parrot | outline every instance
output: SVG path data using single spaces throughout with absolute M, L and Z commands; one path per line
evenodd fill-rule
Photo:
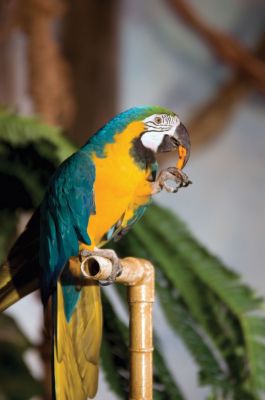
M 11 249 L 6 260 L 0 267 L 0 310 L 2 311 L 36 289 L 40 289 L 44 310 L 50 301 L 53 322 L 52 327 L 53 398 L 57 400 L 82 400 L 95 397 L 98 385 L 99 359 L 102 334 L 102 310 L 100 292 L 100 283 L 91 280 L 84 286 L 78 285 L 70 272 L 80 265 L 80 254 L 103 256 L 110 260 L 113 266 L 111 275 L 105 284 L 112 284 L 121 271 L 120 261 L 114 250 L 101 247 L 112 240 L 119 240 L 141 217 L 152 200 L 152 196 L 164 189 L 171 193 L 191 183 L 188 177 L 182 170 L 188 161 L 190 153 L 190 138 L 187 130 L 177 114 L 165 108 L 157 106 L 138 106 L 122 112 L 108 122 L 88 139 L 84 145 L 59 166 L 50 180 L 42 201 L 40 205 L 33 214 L 26 227 Z M 158 172 L 157 155 L 160 153 L 178 151 L 179 158 L 176 167 L 169 167 Z M 173 180 L 177 187 L 167 184 Z

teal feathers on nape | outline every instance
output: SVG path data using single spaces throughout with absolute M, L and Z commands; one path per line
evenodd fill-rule
M 104 148 L 105 144 L 114 142 L 114 138 L 116 134 L 122 133 L 129 124 L 135 121 L 140 121 L 154 114 L 161 114 L 176 115 L 173 112 L 165 108 L 158 106 L 140 106 L 138 107 L 134 107 L 122 112 L 114 117 L 94 134 L 86 143 L 81 150 L 89 151 L 90 153 L 95 152 L 98 157 L 104 157 Z

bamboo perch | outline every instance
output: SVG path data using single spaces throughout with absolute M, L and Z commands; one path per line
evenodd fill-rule
M 152 311 L 154 300 L 154 268 L 150 262 L 143 259 L 129 258 L 121 259 L 122 270 L 121 274 L 116 279 L 117 282 L 124 284 L 128 287 L 128 297 L 130 320 L 130 400 L 153 400 L 153 358 L 152 360 L 153 344 Z M 110 260 L 102 257 L 85 257 L 81 263 L 81 271 L 82 277 L 86 280 L 105 280 L 110 276 L 112 269 L 112 264 Z M 74 271 L 75 276 L 77 271 Z

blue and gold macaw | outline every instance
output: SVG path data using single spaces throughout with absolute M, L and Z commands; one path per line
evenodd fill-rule
M 150 202 L 152 195 L 164 188 L 169 191 L 175 190 L 165 182 L 172 179 L 180 186 L 187 186 L 190 182 L 182 170 L 189 157 L 190 145 L 188 133 L 176 114 L 166 109 L 151 106 L 133 108 L 118 115 L 92 136 L 82 148 L 62 163 L 51 179 L 42 202 L 9 253 L 7 261 L 0 269 L 0 309 L 3 310 L 27 294 L 40 287 L 44 306 L 52 298 L 53 326 L 54 398 L 58 400 L 81 400 L 94 397 L 97 392 L 99 355 L 102 331 L 102 313 L 99 287 L 96 282 L 80 288 L 69 271 L 79 264 L 79 255 L 83 252 L 99 255 L 110 258 L 114 266 L 110 282 L 114 281 L 120 270 L 119 260 L 114 251 L 100 248 L 111 239 L 119 239 L 141 216 Z M 178 168 L 172 167 L 162 171 L 157 175 L 156 153 L 178 150 L 179 154 Z

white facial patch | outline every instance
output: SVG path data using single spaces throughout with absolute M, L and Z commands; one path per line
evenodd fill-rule
M 148 131 L 142 135 L 141 140 L 144 147 L 148 148 L 156 152 L 158 148 L 162 142 L 164 137 L 164 133 L 158 132 L 148 132 Z
M 177 127 L 179 126 L 180 122 L 179 118 L 175 115 L 161 114 L 155 114 L 143 120 L 146 129 L 144 134 L 141 137 L 142 144 L 147 148 L 151 149 L 152 151 L 157 152 L 158 149 L 163 140 L 165 135 L 173 136 Z

